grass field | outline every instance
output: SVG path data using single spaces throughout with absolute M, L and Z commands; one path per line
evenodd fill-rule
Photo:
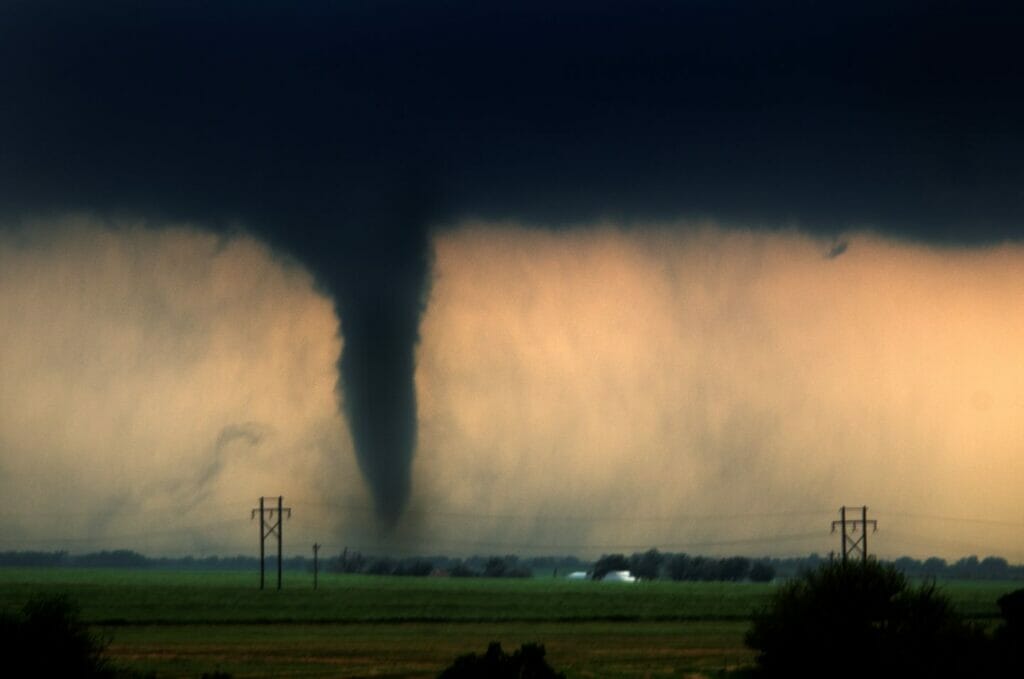
M 705 675 L 751 663 L 753 655 L 741 642 L 752 610 L 766 603 L 774 589 L 772 584 L 643 582 L 633 585 L 548 579 L 508 580 L 321 575 L 319 590 L 313 591 L 311 575 L 285 573 L 284 590 L 257 591 L 255 574 L 71 569 L 0 569 L 0 608 L 17 608 L 34 592 L 67 593 L 77 600 L 87 621 L 103 627 L 113 640 L 108 652 L 121 665 L 162 677 L 192 677 L 218 670 L 240 677 L 433 677 L 457 655 L 482 651 L 495 639 L 509 651 L 528 641 L 545 643 L 550 663 L 571 677 L 624 677 Z M 993 582 L 952 582 L 941 585 L 965 615 L 989 620 L 999 614 L 995 600 L 1021 583 Z

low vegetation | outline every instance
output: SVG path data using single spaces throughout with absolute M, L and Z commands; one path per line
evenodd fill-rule
M 68 595 L 34 595 L 16 613 L 6 612 L 0 614 L 0 655 L 4 661 L 4 671 L 10 676 L 73 677 L 89 678 L 112 677 L 116 674 L 104 654 L 109 641 L 93 631 L 81 618 L 78 607 Z
M 914 586 L 894 567 L 871 560 L 828 563 L 780 586 L 768 605 L 754 619 L 745 641 L 757 652 L 756 664 L 760 675 L 771 677 L 834 676 L 873 676 L 883 673 L 898 676 L 956 677 L 971 676 L 1018 676 L 1022 667 L 1008 654 L 1021 639 L 1014 615 L 1019 609 L 1015 594 L 999 599 L 1005 620 L 993 639 L 986 635 L 983 625 L 967 620 L 948 595 L 929 582 Z
M 753 610 L 767 611 L 796 582 L 644 581 L 630 585 L 568 580 L 563 577 L 507 578 L 399 577 L 322 573 L 315 591 L 311 572 L 286 571 L 283 591 L 257 589 L 258 571 L 238 572 L 146 569 L 0 568 L 0 611 L 8 611 L 5 621 L 26 621 L 25 603 L 43 591 L 68 603 L 66 619 L 89 634 L 113 664 L 136 676 L 183 677 L 217 676 L 359 676 L 382 675 L 433 678 L 456 658 L 498 639 L 508 650 L 543 641 L 549 664 L 570 678 L 587 676 L 624 677 L 690 674 L 705 677 L 752 666 L 761 649 L 743 645 Z M 918 619 L 940 619 L 942 595 L 963 624 L 986 628 L 979 642 L 987 649 L 979 663 L 991 663 L 991 676 L 1020 665 L 1024 619 L 1024 598 L 1010 581 L 951 581 L 933 591 L 934 599 L 917 600 Z M 846 643 L 842 658 L 854 648 Z M 906 582 L 915 593 L 921 586 Z
M 338 573 L 417 576 L 444 574 L 460 577 L 522 577 L 566 574 L 576 571 L 593 572 L 601 568 L 602 561 L 614 559 L 627 566 L 610 570 L 629 570 L 642 580 L 667 579 L 700 581 L 749 579 L 756 582 L 766 582 L 776 577 L 789 578 L 818 567 L 830 559 L 816 554 L 800 557 L 775 558 L 719 557 L 663 552 L 655 549 L 629 554 L 609 554 L 594 562 L 568 556 L 520 557 L 514 555 L 481 555 L 457 558 L 440 555 L 397 558 L 368 555 L 346 549 L 339 555 L 322 559 L 320 569 Z M 148 557 L 131 550 L 122 549 L 81 554 L 64 552 L 18 551 L 0 552 L 0 567 L 118 568 L 187 571 L 236 571 L 258 569 L 258 559 L 252 556 Z M 1010 565 L 1005 558 L 994 556 L 979 557 L 971 555 L 952 562 L 936 557 L 920 560 L 904 556 L 890 563 L 907 577 L 967 580 L 1024 580 L 1024 565 Z M 312 571 L 313 559 L 296 555 L 283 559 L 282 566 L 285 571 Z M 276 558 L 268 555 L 266 563 L 269 569 L 276 570 Z
M 545 649 L 543 644 L 530 643 L 522 645 L 520 649 L 509 655 L 503 651 L 499 642 L 491 642 L 483 655 L 469 654 L 458 657 L 453 664 L 439 675 L 439 679 L 564 679 L 566 675 L 554 671 L 545 660 Z

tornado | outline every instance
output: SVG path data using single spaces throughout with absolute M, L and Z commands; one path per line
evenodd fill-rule
M 358 465 L 372 494 L 377 518 L 384 527 L 393 527 L 408 503 L 411 486 L 411 469 L 417 438 L 417 403 L 414 379 L 416 347 L 419 339 L 419 325 L 429 288 L 430 244 L 423 218 L 410 216 L 383 227 L 368 229 L 348 238 L 344 247 L 330 251 L 346 253 L 330 266 L 319 258 L 310 260 L 319 281 L 333 297 L 344 343 L 339 362 L 338 396 L 351 433 Z
M 422 259 L 412 261 L 402 260 L 411 267 L 402 272 L 402 280 L 398 284 L 392 279 L 383 279 L 380 272 L 369 272 L 355 289 L 349 288 L 338 295 L 337 308 L 344 339 L 344 348 L 340 358 L 338 390 L 348 422 L 360 469 L 372 492 L 377 516 L 388 527 L 398 520 L 407 504 L 411 485 L 411 468 L 417 437 L 416 394 L 414 380 L 416 343 L 426 271 Z
M 338 361 L 337 397 L 351 436 L 358 466 L 372 496 L 376 518 L 383 529 L 395 527 L 408 503 L 412 485 L 411 469 L 417 443 L 417 401 L 414 377 L 420 321 L 429 295 L 432 257 L 429 228 L 436 210 L 436 195 L 426 181 L 382 173 L 366 178 L 361 199 L 348 201 L 344 211 L 307 195 L 306 204 L 317 206 L 297 228 L 285 229 L 280 226 L 290 221 L 288 207 L 266 209 L 267 220 L 256 232 L 279 252 L 288 253 L 313 273 L 317 286 L 332 299 L 339 320 L 343 349 Z

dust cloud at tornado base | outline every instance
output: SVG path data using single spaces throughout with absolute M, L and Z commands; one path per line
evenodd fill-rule
M 157 553 L 251 553 L 257 541 L 247 513 L 259 495 L 283 494 L 295 512 L 286 529 L 288 552 L 304 553 L 306 542 L 400 553 L 574 553 L 586 555 L 654 547 L 701 553 L 795 554 L 834 549 L 828 514 L 841 504 L 867 504 L 881 525 L 872 549 L 889 556 L 990 554 L 1024 558 L 1014 527 L 921 520 L 919 515 L 1022 522 L 1015 498 L 1024 465 L 1020 458 L 1024 330 L 1021 247 L 939 249 L 853 232 L 846 252 L 830 259 L 831 242 L 799 233 L 674 224 L 547 231 L 514 224 L 468 223 L 436 233 L 433 279 L 417 352 L 418 443 L 410 508 L 392 535 L 378 534 L 335 392 L 341 338 L 333 308 L 303 269 L 247 236 L 218 237 L 189 226 L 105 225 L 79 217 L 44 236 L 8 236 L 0 249 L 3 492 L 20 508 L 5 548 L 134 548 Z

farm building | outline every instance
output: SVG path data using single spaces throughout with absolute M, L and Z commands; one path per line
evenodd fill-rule
M 622 570 L 618 571 L 609 571 L 602 579 L 603 582 L 627 582 L 629 583 L 636 582 L 636 577 L 632 575 L 630 571 L 626 570 Z

